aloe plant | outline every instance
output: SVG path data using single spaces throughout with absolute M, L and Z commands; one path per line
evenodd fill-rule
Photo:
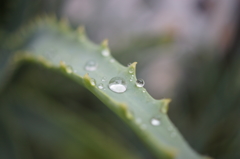
M 43 18 L 38 18 L 26 27 L 21 28 L 18 32 L 2 40 L 2 58 L 5 62 L 1 67 L 1 127 L 4 131 L 2 137 L 6 143 L 11 143 L 9 146 L 1 149 L 2 153 L 10 158 L 27 156 L 31 158 L 39 152 L 42 156 L 38 158 L 49 156 L 48 152 L 56 155 L 55 151 L 60 150 L 63 155 L 57 156 L 52 155 L 57 158 L 147 158 L 137 150 L 129 151 L 134 149 L 125 147 L 126 138 L 134 138 L 136 141 L 130 144 L 132 148 L 141 145 L 145 155 L 149 155 L 153 158 L 166 158 L 187 159 L 208 158 L 198 154 L 188 145 L 172 122 L 169 119 L 167 113 L 170 99 L 154 100 L 144 88 L 136 86 L 136 61 L 127 67 L 120 64 L 111 54 L 106 39 L 101 45 L 97 45 L 89 41 L 84 31 L 83 27 L 73 30 L 64 19 L 58 21 L 52 16 L 48 16 Z M 122 86 L 125 90 L 115 90 L 108 85 L 114 77 L 119 77 L 127 84 Z M 132 135 L 123 136 L 119 125 L 123 125 L 125 131 L 130 131 Z M 101 123 L 105 122 L 102 118 L 119 122 L 113 122 L 111 126 Z M 111 135 L 116 134 L 121 137 L 109 137 L 109 141 L 105 141 L 108 135 L 104 134 L 105 130 Z M 49 143 L 53 146 L 47 152 L 44 148 L 44 143 Z M 94 101 L 94 108 L 88 108 L 90 101 Z M 43 148 L 45 153 L 40 153 Z M 93 95 L 88 94 L 89 90 Z M 96 97 L 101 101 L 96 101 Z

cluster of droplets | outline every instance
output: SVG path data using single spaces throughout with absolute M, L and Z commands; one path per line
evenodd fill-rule
M 127 89 L 127 85 L 125 79 L 121 77 L 114 77 L 109 81 L 108 86 L 110 90 L 116 93 L 122 93 L 126 91 Z M 86 63 L 85 68 L 88 71 L 93 71 L 97 69 L 98 65 L 96 61 L 91 60 Z M 150 119 L 150 124 L 155 127 L 161 125 L 161 121 L 160 117 L 154 117 Z M 136 118 L 135 122 L 137 123 L 142 130 L 145 130 L 147 127 L 147 125 L 143 123 L 142 119 L 140 118 Z M 136 86 L 140 88 L 142 88 L 145 84 L 144 80 L 142 79 L 137 79 L 136 82 Z M 176 133 L 171 126 L 167 128 L 170 133 L 170 137 L 174 138 L 176 135 Z M 134 68 L 129 68 L 129 73 L 131 74 L 130 81 L 133 81 L 134 79 Z M 109 50 L 103 50 L 102 53 L 103 56 L 109 56 Z M 92 86 L 96 86 L 96 82 L 95 79 L 91 78 L 90 81 L 90 82 Z M 101 83 L 100 82 L 97 86 L 100 90 L 104 89 L 104 85 Z M 104 76 L 101 80 L 101 82 L 106 82 L 107 80 Z M 114 62 L 116 60 L 112 59 L 111 58 L 110 62 Z M 142 92 L 144 92 L 145 94 L 146 91 L 143 87 Z M 132 65 L 130 64 L 127 66 L 129 67 Z M 70 68 L 69 66 L 69 70 L 73 70 Z

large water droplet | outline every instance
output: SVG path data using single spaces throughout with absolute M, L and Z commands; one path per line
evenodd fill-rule
M 152 118 L 151 121 L 151 125 L 155 126 L 159 126 L 161 123 L 160 119 L 158 118 Z
M 143 87 L 145 84 L 144 80 L 142 79 L 137 79 L 136 84 L 137 87 Z
M 112 90 L 114 92 L 118 93 L 122 93 L 126 91 L 127 90 L 127 86 L 126 82 L 123 78 L 119 77 L 116 77 L 112 78 L 109 82 L 109 86 L 110 90 Z
M 104 87 L 102 83 L 100 83 L 99 85 L 98 83 L 98 88 L 101 89 L 105 88 Z
M 85 65 L 85 70 L 90 71 L 95 71 L 97 69 L 98 65 L 98 63 L 92 60 L 88 61 Z
M 96 80 L 93 78 L 91 78 L 90 81 L 91 85 L 94 86 L 96 85 Z
M 103 51 L 102 49 L 102 55 L 107 57 L 108 56 L 110 55 L 110 51 L 108 49 L 104 49 Z

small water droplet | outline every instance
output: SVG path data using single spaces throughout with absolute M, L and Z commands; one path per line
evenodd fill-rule
M 169 135 L 173 138 L 176 137 L 176 132 L 173 132 Z
M 91 78 L 90 81 L 91 85 L 94 86 L 96 85 L 96 82 L 94 78 Z
M 143 87 L 145 84 L 144 80 L 142 79 L 137 79 L 136 84 L 137 87 Z
M 131 83 L 133 81 L 134 77 L 135 76 L 131 76 L 130 79 Z
M 128 65 L 128 67 L 131 66 L 132 63 L 128 63 L 127 67 Z
M 131 74 L 134 72 L 134 68 L 130 68 L 129 71 L 130 75 Z
M 103 82 L 107 81 L 106 80 L 106 78 L 104 77 L 100 80 Z
M 161 123 L 160 119 L 158 118 L 152 118 L 151 121 L 151 125 L 155 126 L 159 126 Z
M 146 91 L 147 90 L 143 88 L 142 92 L 145 93 Z
M 95 71 L 97 69 L 98 65 L 98 63 L 92 60 L 88 61 L 85 65 L 85 70 L 90 71 Z
M 136 122 L 137 124 L 141 124 L 142 121 L 141 118 L 136 118 Z
M 99 85 L 98 83 L 98 88 L 101 89 L 105 88 L 104 87 L 102 83 L 100 83 Z
M 109 85 L 108 85 L 111 91 L 112 90 L 114 92 L 118 93 L 122 93 L 126 91 L 127 90 L 127 86 L 126 82 L 123 78 L 119 77 L 115 77 L 113 78 L 109 81 Z
M 115 59 L 110 59 L 111 64 L 112 63 L 115 62 Z
M 105 49 L 103 50 L 102 51 L 102 55 L 106 57 L 110 55 L 110 53 L 109 49 Z
M 72 66 L 68 65 L 66 67 L 67 74 L 68 72 L 69 74 L 73 72 L 73 70 Z

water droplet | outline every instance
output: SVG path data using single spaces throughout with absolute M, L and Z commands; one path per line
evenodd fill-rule
M 160 119 L 158 118 L 152 118 L 151 121 L 151 125 L 155 126 L 159 126 L 161 123 Z
M 128 66 L 129 67 L 132 63 L 128 63 L 127 67 Z
M 98 83 L 98 88 L 101 89 L 105 88 L 104 87 L 102 83 L 100 83 L 99 85 Z
M 142 121 L 141 118 L 136 118 L 136 122 L 137 124 L 141 124 Z
M 66 68 L 66 72 L 68 73 L 72 73 L 73 72 L 73 68 L 69 65 L 67 65 Z
M 92 60 L 88 61 L 85 65 L 85 70 L 90 71 L 95 71 L 97 69 L 98 65 L 98 63 Z
M 134 78 L 133 77 L 132 75 L 130 78 L 131 83 L 132 82 Z
M 106 80 L 106 78 L 104 77 L 100 80 L 103 82 L 107 81 Z
M 106 57 L 110 55 L 110 53 L 109 49 L 105 49 L 103 50 L 102 51 L 102 55 Z
M 109 82 L 109 86 L 110 90 L 112 90 L 114 92 L 118 93 L 122 93 L 126 91 L 127 90 L 127 86 L 126 82 L 123 78 L 119 77 L 116 77 L 112 78 Z
M 115 59 L 110 59 L 111 64 L 112 63 L 115 62 Z
M 94 78 L 91 78 L 90 81 L 91 85 L 94 86 L 96 85 L 96 82 Z
M 137 87 L 143 87 L 145 84 L 144 80 L 142 79 L 137 79 L 136 84 Z
M 176 132 L 173 132 L 169 135 L 173 138 L 176 136 Z
M 130 68 L 129 71 L 130 75 L 131 74 L 134 72 L 134 68 Z
M 146 89 L 143 89 L 142 92 L 145 93 L 146 91 Z

